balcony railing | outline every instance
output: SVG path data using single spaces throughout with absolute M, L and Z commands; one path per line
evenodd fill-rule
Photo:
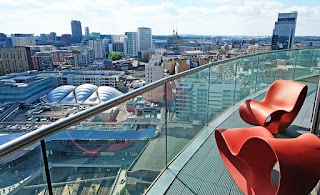
M 77 194 L 84 193 L 103 194 L 120 192 L 126 191 L 130 193 L 143 193 L 156 178 L 170 163 L 210 122 L 216 118 L 228 108 L 233 106 L 243 99 L 256 94 L 268 88 L 271 83 L 278 79 L 297 80 L 318 83 L 320 63 L 320 49 L 302 49 L 300 50 L 285 50 L 244 56 L 211 63 L 165 78 L 131 92 L 122 95 L 111 100 L 75 114 L 46 126 L 23 135 L 0 146 L 0 190 L 5 193 L 41 194 L 48 190 L 50 194 Z

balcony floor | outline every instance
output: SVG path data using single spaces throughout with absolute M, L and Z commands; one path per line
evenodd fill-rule
M 216 127 L 221 128 L 251 127 L 241 120 L 237 109 L 234 109 L 229 112 L 228 116 L 216 123 L 212 122 L 202 134 L 206 134 L 201 143 L 196 150 L 192 142 L 186 149 L 163 173 L 147 194 L 171 194 L 175 195 L 180 194 L 217 194 L 221 195 L 230 194 L 243 194 L 237 186 L 222 162 L 215 140 L 213 131 Z M 303 133 L 308 132 L 312 115 L 313 103 L 314 105 L 315 92 L 317 85 L 312 83 L 308 83 L 309 88 L 307 97 L 297 117 L 289 128 L 280 134 L 275 135 L 275 137 L 282 138 L 296 137 Z M 191 153 L 187 149 L 191 147 L 194 152 L 193 154 L 182 155 L 184 152 Z M 263 99 L 264 94 L 259 95 L 255 99 Z M 184 160 L 184 165 L 179 165 L 180 168 L 176 168 L 175 164 L 183 163 Z M 190 156 L 187 160 L 185 156 Z

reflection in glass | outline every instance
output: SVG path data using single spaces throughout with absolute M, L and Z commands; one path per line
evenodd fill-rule
M 33 194 L 44 193 L 48 191 L 43 162 L 41 148 L 39 144 L 36 144 L 22 150 L 21 150 L 10 156 L 0 160 L 0 194 L 6 194 L 10 193 L 15 194 Z
M 165 97 L 164 86 L 159 87 L 119 105 L 98 114 L 46 139 L 46 144 L 52 182 L 55 190 L 57 194 L 66 192 L 74 194 L 109 194 L 112 190 L 116 193 L 125 192 L 126 191 L 131 194 L 142 193 L 166 166 L 166 148 L 165 109 Z M 112 188 L 117 185 L 117 188 Z

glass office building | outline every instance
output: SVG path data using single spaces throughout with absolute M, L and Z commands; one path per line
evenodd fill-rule
M 297 18 L 298 13 L 296 12 L 293 12 L 289 13 L 279 13 L 278 16 L 278 20 L 279 21 L 275 22 L 275 27 L 273 31 L 272 42 L 272 50 L 291 49 L 292 49 L 292 45 L 293 47 L 295 33 Z
M 81 43 L 82 39 L 82 31 L 81 22 L 76 20 L 72 20 L 71 22 L 72 38 L 72 42 L 75 43 Z
M 31 81 L 28 81 L 30 77 L 24 76 L 25 77 L 20 77 L 12 78 L 17 80 L 13 82 L 9 82 L 5 80 L 0 80 L 0 101 L 3 102 L 15 102 L 24 103 L 28 104 L 38 99 L 39 99 L 40 96 L 44 95 L 53 89 L 53 79 L 51 78 L 31 78 Z

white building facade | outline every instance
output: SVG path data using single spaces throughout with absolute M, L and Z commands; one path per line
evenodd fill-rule
M 97 40 L 89 40 L 88 44 L 90 49 L 93 49 L 94 54 L 94 58 L 96 59 L 100 59 L 105 58 L 103 55 L 104 51 L 103 53 L 102 41 L 99 39 L 95 39 Z
M 138 52 L 147 51 L 149 51 L 150 48 L 152 48 L 152 30 L 149 28 L 143 27 L 139 27 L 137 30 L 137 42 Z
M 22 46 L 26 47 L 30 46 L 34 46 L 36 45 L 35 38 L 33 34 L 13 34 L 11 35 L 12 37 L 12 45 L 15 46 Z
M 126 37 L 124 39 L 124 54 L 127 55 L 132 56 L 136 56 L 138 55 L 137 44 L 137 32 L 127 32 L 125 33 Z
M 153 56 L 149 63 L 145 65 L 145 80 L 146 84 L 148 84 L 159 80 L 163 78 L 164 78 L 164 67 L 162 64 L 162 57 L 160 56 Z M 160 86 L 146 93 L 146 97 L 145 95 L 146 100 L 153 102 L 160 102 L 164 100 L 164 86 Z

